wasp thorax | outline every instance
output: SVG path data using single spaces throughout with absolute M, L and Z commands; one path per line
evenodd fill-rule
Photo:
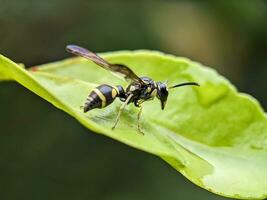
M 168 88 L 166 84 L 161 82 L 157 82 L 157 97 L 160 101 L 161 102 L 161 106 L 162 110 L 164 109 L 168 96 Z

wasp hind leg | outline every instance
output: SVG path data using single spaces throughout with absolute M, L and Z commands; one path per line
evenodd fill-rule
M 140 122 L 142 110 L 143 108 L 141 104 L 140 107 L 137 118 L 137 123 L 138 131 L 142 134 L 144 135 L 144 133 L 141 128 Z
M 134 95 L 132 94 L 128 96 L 126 100 L 121 106 L 117 115 L 115 123 L 112 128 L 113 131 L 116 127 L 119 121 L 120 117 L 121 114 L 125 107 L 128 103 L 132 97 Z

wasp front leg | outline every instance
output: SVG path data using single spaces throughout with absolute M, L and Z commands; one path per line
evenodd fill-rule
M 137 118 L 137 123 L 138 131 L 142 134 L 144 135 L 144 133 L 141 129 L 140 123 L 141 115 L 143 108 L 143 106 L 141 105 L 138 106 L 140 107 Z

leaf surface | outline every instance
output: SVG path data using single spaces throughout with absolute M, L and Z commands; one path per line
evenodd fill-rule
M 99 84 L 106 83 L 112 85 L 120 84 L 126 87 L 127 83 L 91 62 L 81 58 L 73 58 L 39 66 L 27 70 L 1 55 L 0 58 L 0 80 L 12 79 L 16 81 L 60 109 L 66 112 L 75 118 L 83 125 L 97 133 L 103 134 L 128 145 L 150 153 L 160 157 L 194 183 L 210 191 L 224 196 L 245 199 L 262 199 L 267 197 L 267 119 L 266 115 L 256 100 L 248 95 L 240 93 L 224 78 L 211 69 L 184 58 L 180 58 L 151 51 L 130 51 L 100 54 L 111 63 L 121 63 L 129 66 L 139 75 L 148 76 L 159 82 L 168 79 L 170 85 L 188 81 L 194 81 L 199 83 L 202 87 L 183 87 L 171 90 L 165 110 L 161 110 L 159 100 L 145 102 L 142 117 L 142 128 L 146 135 L 140 134 L 137 130 L 137 117 L 138 109 L 130 104 L 123 113 L 117 128 L 113 132 L 111 129 L 116 117 L 121 102 L 117 100 L 111 105 L 103 109 L 96 109 L 84 114 L 80 108 L 90 91 Z

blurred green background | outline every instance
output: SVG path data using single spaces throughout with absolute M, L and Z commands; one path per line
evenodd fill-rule
M 64 51 L 65 44 L 79 44 L 97 52 L 102 52 L 129 49 L 151 49 L 189 58 L 215 68 L 237 86 L 240 91 L 249 93 L 258 99 L 266 111 L 267 101 L 267 2 L 262 0 L 211 1 L 179 1 L 169 0 L 155 1 L 79 0 L 46 0 L 0 0 L 0 52 L 15 61 L 31 66 L 58 60 L 71 56 Z M 80 200 L 87 199 L 113 200 L 128 199 L 150 200 L 173 199 L 212 199 L 217 200 L 225 198 L 213 194 L 194 185 L 157 157 L 131 148 L 105 137 L 91 133 L 70 117 L 16 83 L 2 82 L 0 88 L 0 200 L 21 199 L 76 199 Z

